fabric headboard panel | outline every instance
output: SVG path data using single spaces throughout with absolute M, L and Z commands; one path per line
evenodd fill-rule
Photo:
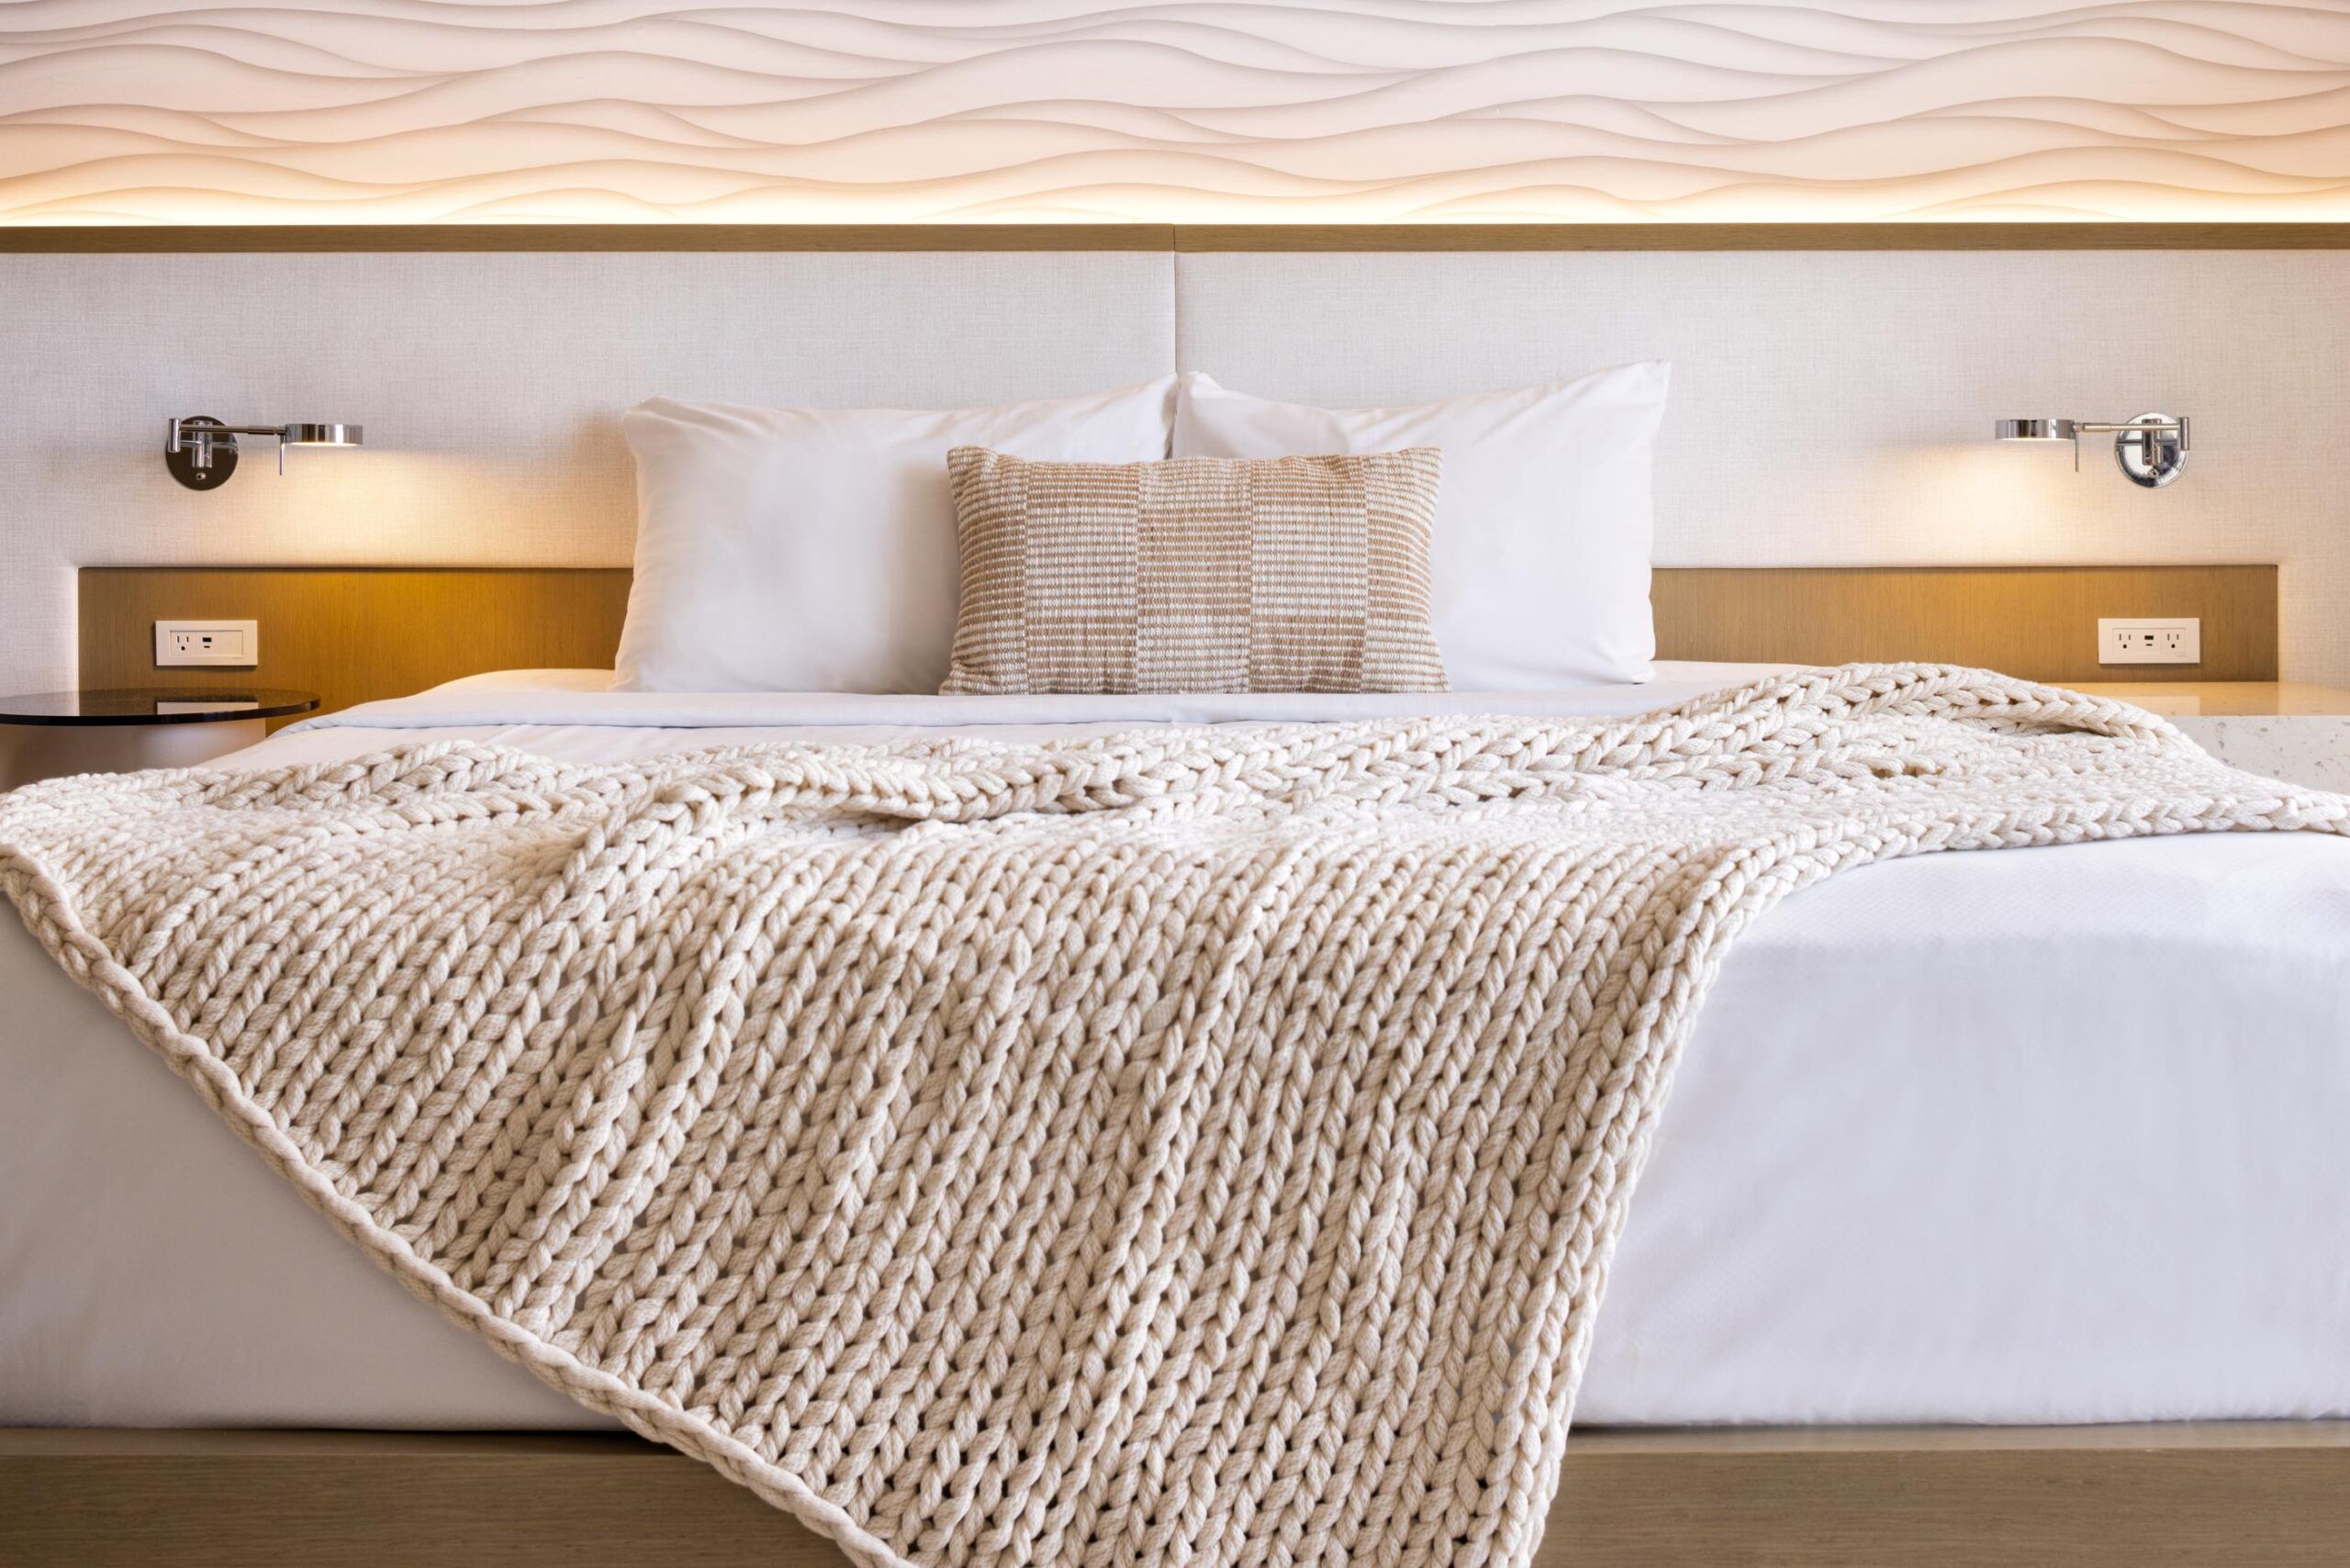
M 1646 357 L 1675 362 L 1672 398 L 1659 451 L 1657 562 L 1672 566 L 2270 561 L 2280 563 L 2284 668 L 2296 678 L 2350 680 L 2350 535 L 2324 429 L 2350 410 L 2350 253 L 2040 252 L 1179 255 L 1180 359 L 1237 387 L 1269 397 L 1347 405 L 1422 400 Z M 2114 472 L 2109 442 L 2084 442 L 2080 475 L 2063 448 L 2000 445 L 1988 439 L 1995 418 L 2039 410 L 2114 420 L 2156 410 L 2190 416 L 2195 438 L 2188 474 L 2159 493 L 2130 486 Z M 2137 319 L 2132 301 L 2160 301 L 2158 314 Z
M 0 254 L 0 344 L 17 373 L 1 385 L 0 659 L 19 689 L 74 681 L 74 567 L 119 564 L 625 565 L 630 553 L 634 487 L 615 417 L 654 393 L 767 402 L 942 406 L 1102 389 L 1192 366 L 1255 393 L 1348 401 L 1409 399 L 1522 383 L 1651 355 L 1677 362 L 1659 471 L 1659 560 L 1673 566 L 2279 562 L 2285 676 L 2350 684 L 2350 627 L 2327 609 L 2350 601 L 2350 543 L 2330 466 L 2350 367 L 2350 251 L 2038 251 L 1435 252 L 893 252 Z M 158 456 L 165 418 L 199 412 L 241 420 L 347 419 L 368 426 L 364 452 L 297 454 L 282 481 L 259 454 L 225 490 L 197 495 L 172 484 Z M 2120 418 L 2155 408 L 2194 418 L 2195 454 L 2183 482 L 2158 493 L 2125 485 L 2096 447 L 2076 476 L 2061 448 L 1999 448 L 1986 438 L 1994 417 L 2028 412 Z
M 12 373 L 0 382 L 0 664 L 13 690 L 73 683 L 73 567 L 121 564 L 283 563 L 626 565 L 632 542 L 635 490 L 617 416 L 654 394 L 757 403 L 946 407 L 1094 391 L 1168 375 L 1173 357 L 1171 257 L 1161 253 L 773 253 L 0 255 L 0 348 Z M 160 458 L 167 418 L 207 413 L 236 423 L 334 419 L 364 424 L 369 445 L 358 453 L 293 453 L 284 480 L 261 447 L 225 489 L 196 494 L 172 481 Z

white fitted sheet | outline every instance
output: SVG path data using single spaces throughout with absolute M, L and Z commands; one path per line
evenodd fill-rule
M 1584 1423 L 2031 1421 L 2350 1416 L 2350 1228 L 2340 1213 L 2341 1129 L 2350 1126 L 2350 840 L 2251 834 L 1930 857 L 1854 870 L 1799 893 L 1756 924 L 1730 954 L 1697 1022 L 1616 1260 L 1578 1414 Z M 166 1070 L 50 963 L 13 919 L 0 927 L 0 1424 L 577 1428 L 602 1425 L 411 1298 L 330 1230 Z M 586 761 L 767 738 L 873 739 L 945 724 L 1021 736 L 1064 725 L 1352 716 L 1412 709 L 1630 712 L 1740 676 L 1743 669 L 1664 665 L 1655 685 L 1498 699 L 1210 700 L 620 698 L 573 671 L 479 679 L 284 732 L 241 761 L 320 760 L 456 734 Z

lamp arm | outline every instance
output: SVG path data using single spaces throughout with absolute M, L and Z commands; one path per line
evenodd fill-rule
M 175 417 L 169 421 L 166 451 L 174 453 L 180 451 L 184 442 L 191 442 L 199 436 L 207 440 L 225 435 L 235 436 L 241 435 L 283 437 L 284 426 L 256 427 L 234 427 L 219 425 L 186 425 L 183 420 Z
M 2076 434 L 2126 433 L 2135 431 L 2169 432 L 2185 433 L 2188 423 L 2184 419 L 2176 420 L 2109 422 L 2079 420 L 2072 421 L 2072 427 Z
M 2039 417 L 1998 419 L 1994 423 L 1994 436 L 2000 441 L 2063 441 L 2072 445 L 2076 472 L 2079 467 L 2082 438 L 2112 435 L 2116 465 L 2132 482 L 2152 489 L 2165 487 L 2177 480 L 2189 456 L 2189 419 L 2184 416 L 2174 418 L 2154 410 L 2125 422 Z

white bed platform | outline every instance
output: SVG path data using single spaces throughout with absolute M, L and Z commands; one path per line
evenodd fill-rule
M 2268 1562 L 2348 1529 L 2350 1379 L 2350 1228 L 2341 1224 L 2339 1130 L 2350 1123 L 2350 840 L 2249 834 L 1924 857 L 1832 878 L 1762 918 L 1732 953 L 1698 1023 L 1615 1263 L 1578 1417 L 1558 1518 L 1572 1511 L 1578 1562 L 1861 1562 L 1901 1540 L 1906 1562 L 2190 1562 L 2274 1504 Z M 830 1561 L 823 1548 L 700 1469 L 621 1437 L 451 1438 L 445 1428 L 559 1430 L 603 1426 L 409 1297 L 315 1217 L 166 1069 L 50 964 L 14 920 L 0 923 L 0 1428 L 442 1428 L 436 1437 L 16 1432 L 0 1444 L 0 1527 L 37 1561 L 146 1561 L 138 1518 L 114 1518 L 61 1478 L 131 1467 L 239 1542 L 238 1518 L 274 1518 L 271 1551 L 368 1518 L 423 1519 L 481 1466 L 541 1465 L 545 1495 L 565 1499 L 569 1563 L 638 1561 L 610 1548 L 661 1498 L 694 1515 L 714 1556 L 793 1537 L 776 1562 Z M 247 756 L 252 763 L 323 759 L 450 734 L 584 760 L 763 738 L 869 738 L 979 716 L 927 700 L 621 699 L 578 677 L 476 680 L 287 732 Z M 1030 703 L 985 715 L 1014 734 L 1064 722 L 1306 716 L 1266 708 L 1118 714 Z M 1565 712 L 1651 707 L 1737 672 L 1685 666 L 1637 691 L 1561 693 L 1532 705 Z M 1837 1527 L 1794 1529 L 1788 1519 L 1848 1485 L 1873 1500 Z M 522 1562 L 472 1536 L 411 1560 Z M 2149 1538 L 2127 1523 L 2156 1506 L 2207 1519 Z M 320 1464 L 297 1497 L 267 1479 L 300 1456 Z M 1996 1494 L 2002 1519 L 1967 1515 Z

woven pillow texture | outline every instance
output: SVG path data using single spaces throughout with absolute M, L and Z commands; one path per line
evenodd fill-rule
M 1440 476 L 1440 452 L 1427 447 L 1380 454 L 1103 464 L 1026 460 L 984 448 L 959 447 L 948 454 L 961 552 L 961 598 L 946 693 L 1405 692 L 1448 689 L 1431 620 L 1430 544 Z

